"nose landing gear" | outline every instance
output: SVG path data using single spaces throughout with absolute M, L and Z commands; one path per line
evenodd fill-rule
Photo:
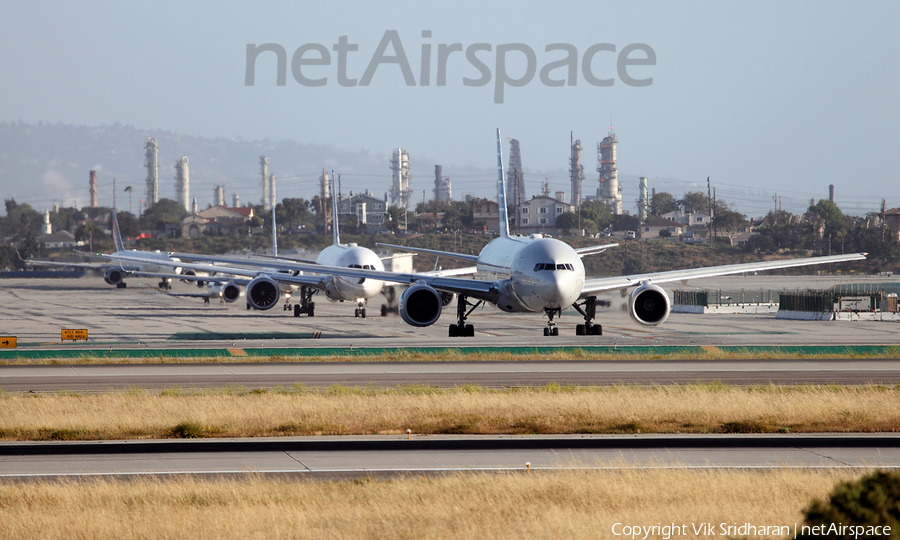
M 365 305 L 367 301 L 365 298 L 357 298 L 357 304 L 358 306 L 355 311 L 355 317 L 360 318 L 366 318 L 366 312 Z
M 544 328 L 543 333 L 544 336 L 559 336 L 559 330 L 556 326 L 554 320 L 554 316 L 561 315 L 561 308 L 545 308 L 544 311 L 548 318 L 548 322 L 547 327 Z

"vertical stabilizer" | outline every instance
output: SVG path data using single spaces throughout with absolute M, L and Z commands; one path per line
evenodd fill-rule
M 498 127 L 497 132 L 497 144 L 498 176 L 499 188 L 498 192 L 499 214 L 499 232 L 502 237 L 509 237 L 509 223 L 506 196 L 506 183 L 504 177 L 502 157 L 500 131 Z
M 333 245 L 340 245 L 339 230 L 339 219 L 337 197 L 337 191 L 335 188 L 335 177 L 334 172 L 332 169 L 331 180 L 332 212 L 333 218 L 332 222 L 333 226 Z
M 272 212 L 272 218 L 273 254 L 274 258 L 278 256 L 277 238 L 276 219 L 275 212 L 276 208 L 274 203 L 271 208 Z
M 113 235 L 117 252 L 124 252 L 125 250 L 124 243 L 122 239 L 120 228 L 118 223 L 116 213 L 114 208 L 111 213 L 112 213 L 112 223 Z

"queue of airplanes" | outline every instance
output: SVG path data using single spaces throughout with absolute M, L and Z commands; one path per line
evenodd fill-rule
M 602 325 L 595 323 L 598 294 L 627 290 L 627 311 L 634 321 L 645 326 L 656 326 L 666 321 L 671 309 L 669 298 L 658 284 L 734 274 L 865 259 L 866 253 L 859 253 L 729 265 L 601 278 L 586 278 L 582 258 L 618 246 L 614 243 L 578 248 L 540 234 L 525 236 L 510 235 L 500 133 L 497 129 L 497 161 L 500 235 L 474 255 L 387 244 L 380 246 L 462 260 L 473 265 L 457 270 L 403 273 L 385 271 L 382 259 L 370 249 L 353 244 L 341 244 L 337 223 L 333 226 L 333 244 L 321 252 L 315 261 L 280 258 L 274 245 L 272 257 L 264 259 L 198 255 L 187 253 L 159 253 L 125 250 L 113 211 L 116 252 L 105 256 L 111 261 L 104 276 L 108 283 L 119 285 L 127 274 L 160 277 L 161 284 L 173 279 L 196 281 L 214 288 L 226 302 L 236 302 L 245 286 L 247 307 L 265 311 L 277 305 L 283 293 L 300 288 L 300 302 L 294 305 L 294 315 L 314 315 L 313 293 L 321 292 L 331 301 L 355 301 L 357 317 L 365 317 L 365 304 L 388 284 L 406 286 L 399 299 L 399 314 L 404 322 L 415 327 L 433 326 L 456 295 L 456 322 L 449 326 L 449 337 L 474 336 L 474 326 L 466 321 L 477 307 L 488 304 L 510 313 L 544 313 L 548 321 L 542 332 L 546 336 L 560 335 L 555 320 L 568 307 L 574 308 L 585 320 L 576 326 L 576 335 L 602 335 Z M 333 215 L 338 216 L 336 200 L 333 196 Z

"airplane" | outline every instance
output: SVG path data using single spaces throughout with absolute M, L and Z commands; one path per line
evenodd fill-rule
M 127 288 L 125 278 L 131 275 L 160 277 L 159 287 L 163 289 L 170 289 L 172 280 L 177 279 L 188 280 L 190 276 L 197 276 L 196 271 L 188 269 L 182 269 L 180 260 L 171 256 L 167 253 L 158 251 L 127 250 L 124 245 L 115 209 L 112 209 L 112 233 L 116 250 L 109 254 L 98 254 L 76 251 L 84 255 L 95 255 L 111 261 L 107 263 L 84 263 L 26 260 L 26 264 L 34 266 L 55 266 L 81 268 L 104 271 L 104 281 L 119 288 Z
M 200 255 L 185 253 L 175 253 L 169 254 L 178 259 L 182 268 L 198 272 L 219 272 L 252 278 L 246 285 L 246 297 L 248 306 L 258 310 L 269 310 L 277 304 L 282 294 L 282 286 L 300 286 L 300 302 L 294 305 L 294 317 L 302 315 L 315 316 L 315 303 L 311 301 L 312 295 L 320 291 L 332 302 L 352 301 L 356 303 L 355 317 L 366 318 L 366 303 L 380 293 L 384 285 L 382 281 L 368 277 L 349 279 L 333 273 L 322 273 L 321 268 L 340 268 L 357 269 L 384 273 L 384 265 L 381 258 L 369 248 L 359 246 L 355 243 L 341 244 L 339 235 L 337 197 L 332 196 L 332 209 L 334 217 L 333 229 L 333 244 L 325 248 L 314 261 L 281 258 L 277 254 L 277 244 L 274 250 L 276 256 L 264 260 L 260 259 Z M 228 266 L 213 266 L 189 263 L 188 260 L 228 265 L 257 266 L 260 270 Z M 475 267 L 459 269 L 437 272 L 442 275 L 474 273 Z M 444 294 L 440 299 L 442 305 L 447 305 L 453 299 L 453 294 Z M 299 266 L 303 266 L 305 271 L 314 272 L 319 275 L 301 275 Z M 332 171 L 332 193 L 336 193 Z
M 730 265 L 602 278 L 586 278 L 582 257 L 601 253 L 618 244 L 608 244 L 579 248 L 575 248 L 561 241 L 538 234 L 514 237 L 509 230 L 500 133 L 497 129 L 497 162 L 499 189 L 500 236 L 488 242 L 478 256 L 403 246 L 391 247 L 455 258 L 474 263 L 477 269 L 474 279 L 412 273 L 392 273 L 373 269 L 329 267 L 295 264 L 294 269 L 324 272 L 347 278 L 372 279 L 411 285 L 400 295 L 399 308 L 401 317 L 408 325 L 425 328 L 437 322 L 445 305 L 441 295 L 458 294 L 456 323 L 449 326 L 449 337 L 474 337 L 474 326 L 465 321 L 479 305 L 492 304 L 506 312 L 531 313 L 543 312 L 549 319 L 542 333 L 546 336 L 560 335 L 553 318 L 561 315 L 563 309 L 572 306 L 585 320 L 576 326 L 576 335 L 602 335 L 602 326 L 595 323 L 598 294 L 618 290 L 627 292 L 629 316 L 642 326 L 657 326 L 667 319 L 671 308 L 667 293 L 657 284 L 741 273 L 866 259 L 866 253 L 861 253 Z

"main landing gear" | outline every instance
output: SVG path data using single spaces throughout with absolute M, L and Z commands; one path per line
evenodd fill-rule
M 561 315 L 561 308 L 545 308 L 544 311 L 548 318 L 548 322 L 547 327 L 544 328 L 543 333 L 544 336 L 559 336 L 559 330 L 556 326 L 554 320 L 553 321 L 555 315 Z
M 158 284 L 160 289 L 167 290 L 171 290 L 171 284 L 169 279 L 163 279 Z
M 586 324 L 580 324 L 576 326 L 576 335 L 602 335 L 602 325 L 597 324 L 593 324 L 593 320 L 596 316 L 596 309 L 597 301 L 596 296 L 590 296 L 585 298 L 580 307 L 577 302 L 572 305 L 584 318 Z
M 474 326 L 465 322 L 467 317 L 478 307 L 483 303 L 483 299 L 474 304 L 468 302 L 467 296 L 463 295 L 459 295 L 457 299 L 457 311 L 458 323 L 449 325 L 449 337 L 474 337 Z M 471 309 L 466 309 L 471 305 Z
M 300 317 L 301 314 L 305 314 L 310 317 L 314 317 L 315 303 L 311 301 L 312 294 L 316 294 L 317 290 L 309 287 L 301 287 L 299 292 L 300 298 L 300 302 L 293 305 L 293 312 L 295 317 Z

